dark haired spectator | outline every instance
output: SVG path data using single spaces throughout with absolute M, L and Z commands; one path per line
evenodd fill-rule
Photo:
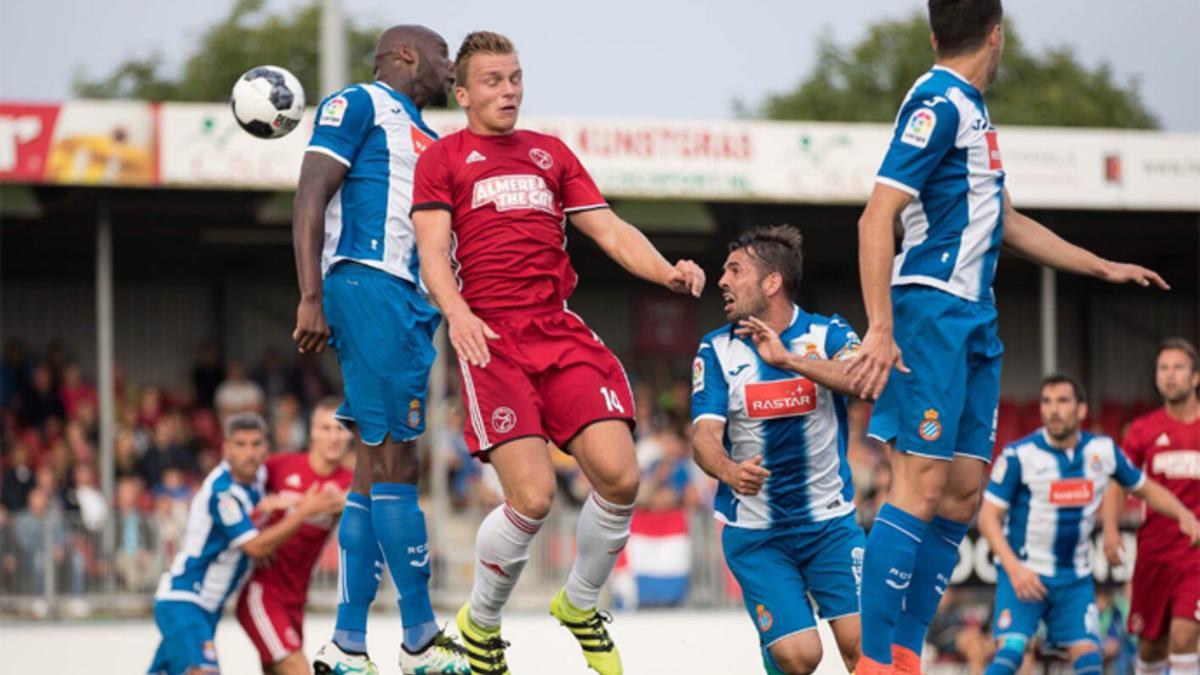
M 178 417 L 173 415 L 165 415 L 160 417 L 155 425 L 151 443 L 142 456 L 138 466 L 144 482 L 153 489 L 162 483 L 164 473 L 171 468 L 184 473 L 198 473 L 198 468 L 195 453 L 183 444 L 180 432 Z
M 27 394 L 22 398 L 21 415 L 24 423 L 38 429 L 44 429 L 48 420 L 53 419 L 62 419 L 65 414 L 65 410 L 54 383 L 53 373 L 49 365 L 45 363 L 41 363 L 34 368 L 31 380 L 31 386 Z
M 117 546 L 115 566 L 125 589 L 134 591 L 147 590 L 153 586 L 160 570 L 155 564 L 156 560 L 152 553 L 152 541 L 147 518 L 140 509 L 145 490 L 139 478 L 122 478 L 116 485 L 116 508 Z
M 270 347 L 264 353 L 261 363 L 254 373 L 253 378 L 263 392 L 265 399 L 264 404 L 266 409 L 271 410 L 276 403 L 286 396 L 299 396 L 298 374 L 295 368 L 285 364 L 283 357 L 278 349 Z
M 135 432 L 130 427 L 121 427 L 117 433 L 114 444 L 114 452 L 115 476 L 117 480 L 132 478 L 141 478 L 141 473 L 139 467 L 139 453 L 137 448 Z
M 303 416 L 299 400 L 292 393 L 285 393 L 275 400 L 271 413 L 271 452 L 294 452 L 303 449 L 307 442 L 307 425 Z
M 142 389 L 137 409 L 137 425 L 145 429 L 151 430 L 155 428 L 164 411 L 164 405 L 162 392 L 157 386 L 147 385 Z
M 215 341 L 207 340 L 200 345 L 195 363 L 191 373 L 191 380 L 196 404 L 202 408 L 213 409 L 216 390 L 225 378 L 225 373 L 221 363 L 219 350 Z
M 319 363 L 314 355 L 303 355 L 297 361 L 296 369 L 298 382 L 298 391 L 304 408 L 311 409 L 323 398 L 334 394 L 334 388 L 320 368 Z
M 31 369 L 26 349 L 23 343 L 17 340 L 10 340 L 5 346 L 3 359 L 0 363 L 0 406 L 7 408 L 19 407 L 22 398 L 31 390 Z
M 79 414 L 81 406 L 89 404 L 93 406 L 97 405 L 98 395 L 96 388 L 84 379 L 81 367 L 76 362 L 67 366 L 63 373 L 63 380 L 58 392 L 63 404 L 67 419 L 75 419 Z
M 19 439 L 14 445 L 9 456 L 9 468 L 5 471 L 0 488 L 0 503 L 7 511 L 15 513 L 25 508 L 28 501 L 29 494 L 35 488 L 35 475 L 32 464 L 30 449 L 27 443 Z

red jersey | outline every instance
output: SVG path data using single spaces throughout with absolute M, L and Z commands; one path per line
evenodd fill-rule
M 313 569 L 326 543 L 328 536 L 338 521 L 337 515 L 325 514 L 306 521 L 294 535 L 277 549 L 271 565 L 255 568 L 252 579 L 262 585 L 272 598 L 288 605 L 303 605 L 306 600 Z M 352 481 L 353 473 L 340 466 L 329 476 L 318 476 L 310 466 L 306 452 L 272 454 L 266 461 L 267 477 L 265 486 L 267 494 L 284 493 L 297 493 L 303 496 L 312 485 L 336 484 L 340 489 L 348 489 Z M 284 511 L 274 511 L 260 529 L 284 518 Z
M 1151 478 L 1165 487 L 1198 516 L 1200 516 L 1200 418 L 1189 424 L 1170 418 L 1162 408 L 1135 419 L 1125 437 L 1123 446 L 1128 458 Z M 1138 531 L 1137 556 L 1166 562 L 1186 562 L 1190 554 L 1200 565 L 1200 549 L 1192 548 L 1173 520 L 1147 508 L 1145 519 Z
M 568 213 L 608 207 L 594 182 L 573 153 L 556 137 L 522 129 L 508 135 L 482 136 L 465 129 L 442 138 L 421 154 L 415 169 L 412 210 L 443 209 L 452 212 L 452 264 L 459 279 L 461 292 L 472 311 L 481 314 L 509 314 L 562 308 L 576 286 L 577 277 L 566 251 L 565 217 Z

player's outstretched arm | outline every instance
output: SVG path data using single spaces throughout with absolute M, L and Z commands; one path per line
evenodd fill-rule
M 497 334 L 472 312 L 459 291 L 458 283 L 450 264 L 451 233 L 452 217 L 450 212 L 442 209 L 426 209 L 413 212 L 412 217 L 419 255 L 421 276 L 433 299 L 447 320 L 449 338 L 459 358 L 464 359 L 473 366 L 485 368 L 491 358 L 486 341 L 498 338 Z
M 856 397 L 859 393 L 852 388 L 851 376 L 846 373 L 843 363 L 829 359 L 811 358 L 790 352 L 784 346 L 777 332 L 756 316 L 740 321 L 735 331 L 738 336 L 750 337 L 763 361 L 773 367 L 794 372 L 828 389 L 847 396 Z
M 1188 538 L 1192 546 L 1200 545 L 1200 531 L 1198 531 L 1197 518 L 1174 494 L 1155 481 L 1148 478 L 1140 488 L 1133 490 L 1134 494 L 1145 500 L 1148 506 L 1158 512 L 1177 521 L 1181 532 Z
M 323 297 L 321 269 L 321 254 L 324 244 L 324 216 L 327 205 L 343 181 L 347 166 L 325 154 L 308 152 L 304 155 L 297 192 L 294 199 L 293 240 L 297 275 L 301 299 L 297 312 L 297 322 L 292 337 L 301 353 L 322 353 L 330 332 L 322 308 Z
M 692 442 L 696 464 L 709 475 L 727 485 L 737 494 L 751 496 L 757 494 L 762 488 L 771 472 L 761 466 L 763 457 L 759 455 L 739 463 L 733 461 L 726 452 L 722 439 L 726 423 L 715 419 L 702 418 L 695 421 L 693 427 Z
M 666 287 L 675 292 L 687 293 L 699 298 L 706 279 L 703 270 L 691 260 L 680 260 L 673 266 L 665 259 L 642 232 L 619 217 L 610 208 L 597 208 L 570 214 L 570 221 L 590 238 L 594 240 L 606 254 L 624 269 L 637 277 Z
M 1119 263 L 1102 258 L 1083 248 L 1066 241 L 1040 223 L 1016 210 L 1013 205 L 1006 189 L 1004 195 L 1004 214 L 1003 243 L 1015 253 L 1037 264 L 1076 274 L 1095 277 L 1111 283 L 1135 283 L 1144 287 L 1155 285 L 1164 290 L 1169 290 L 1170 286 L 1154 271 L 1135 264 Z
M 340 512 L 345 502 L 345 492 L 332 485 L 327 485 L 322 489 L 314 485 L 287 515 L 276 523 L 263 530 L 256 536 L 242 545 L 242 550 L 250 557 L 257 560 L 271 555 L 277 548 L 290 539 L 305 521 L 317 515 Z
M 894 224 L 896 217 L 912 198 L 907 192 L 877 182 L 858 224 L 860 277 L 865 307 L 868 318 L 868 327 L 859 357 L 849 362 L 845 367 L 857 396 L 867 400 L 874 400 L 882 393 L 893 365 L 906 373 L 901 353 L 893 338 L 893 319 L 891 297 L 891 271 L 895 253 Z
M 1026 602 L 1044 599 L 1046 590 L 1038 575 L 1024 565 L 1015 553 L 1004 536 L 1002 521 L 1008 509 L 985 497 L 978 518 L 978 525 L 980 532 L 985 538 L 1011 580 L 1018 598 Z

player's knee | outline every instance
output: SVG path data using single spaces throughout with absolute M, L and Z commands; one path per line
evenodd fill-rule
M 521 514 L 531 519 L 539 520 L 547 516 L 552 506 L 555 494 L 554 483 L 550 483 L 549 487 L 532 482 L 527 484 L 523 484 L 512 490 L 510 494 L 506 494 L 506 498 L 511 507 Z
M 853 673 L 861 656 L 861 632 L 855 635 L 837 639 L 839 651 L 848 671 Z
M 819 665 L 822 657 L 822 653 L 820 643 L 810 644 L 806 641 L 802 642 L 784 639 L 770 647 L 771 656 L 782 671 L 788 675 L 806 675 L 815 671 Z
M 414 441 L 395 443 L 388 439 L 372 453 L 373 482 L 416 484 L 419 478 L 420 470 L 420 465 Z
M 1193 622 L 1178 620 L 1173 620 L 1170 625 L 1169 640 L 1169 653 L 1174 654 L 1194 654 L 1197 650 L 1197 642 L 1200 637 L 1200 625 Z
M 631 471 L 627 471 L 615 476 L 601 484 L 593 487 L 601 497 L 614 504 L 631 504 L 636 501 L 640 485 L 640 475 L 636 468 Z

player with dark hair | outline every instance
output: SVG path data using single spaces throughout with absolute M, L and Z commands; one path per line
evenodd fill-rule
M 210 473 L 192 499 L 181 547 L 168 571 L 163 574 L 155 595 L 154 617 L 162 639 L 148 672 L 152 675 L 191 675 L 220 672 L 214 638 L 225 600 L 237 592 L 249 573 L 251 561 L 263 560 L 277 551 L 308 519 L 340 511 L 345 502 L 341 491 L 334 486 L 307 492 L 287 515 L 259 531 L 251 517 L 262 496 L 262 465 L 268 451 L 267 424 L 258 414 L 243 413 L 230 416 L 224 426 L 223 461 Z
M 705 274 L 692 261 L 667 262 L 641 232 L 615 215 L 576 156 L 558 138 L 516 128 L 523 91 L 522 69 L 511 41 L 496 33 L 478 32 L 466 36 L 456 58 L 456 100 L 467 113 L 467 128 L 437 141 L 417 162 L 413 209 L 423 279 L 448 322 L 450 340 L 458 354 L 466 416 L 465 437 L 472 451 L 495 466 L 507 501 L 485 517 L 477 535 L 475 580 L 470 601 L 459 610 L 458 621 L 475 674 L 507 674 L 505 643 L 500 636 L 501 612 L 528 559 L 529 546 L 548 514 L 557 489 L 547 441 L 572 454 L 593 488 L 579 517 L 575 561 L 565 586 L 551 599 L 550 610 L 580 643 L 589 666 L 606 675 L 623 672 L 619 655 L 604 624 L 612 618 L 596 609 L 598 596 L 628 538 L 640 478 L 631 432 L 635 412 L 628 380 L 620 362 L 566 304 L 578 281 L 565 248 L 567 219 L 631 274 L 678 292 L 700 296 Z
M 264 673 L 279 675 L 303 675 L 312 672 L 303 652 L 304 609 L 313 569 L 337 520 L 335 514 L 323 514 L 308 519 L 293 536 L 276 551 L 270 564 L 257 567 L 238 598 L 237 617 L 259 654 Z M 274 500 L 266 523 L 282 520 L 304 494 L 330 486 L 345 492 L 350 486 L 353 474 L 341 465 L 350 447 L 352 434 L 334 417 L 341 400 L 328 398 L 318 402 L 311 416 L 309 430 L 309 449 L 305 452 L 278 453 L 266 458 L 265 501 Z
M 1047 644 L 1066 651 L 1076 674 L 1102 674 L 1100 619 L 1091 567 L 1091 542 L 1095 518 L 1109 480 L 1142 496 L 1153 509 L 1174 522 L 1171 528 L 1185 540 L 1198 541 L 1196 517 L 1170 492 L 1133 465 L 1110 437 L 1080 431 L 1088 410 L 1082 386 L 1070 376 L 1055 374 L 1043 378 L 1039 403 L 1043 427 L 1005 447 L 995 464 L 979 517 L 979 528 L 999 562 L 993 628 L 997 650 L 985 675 L 1012 675 L 1020 669 L 1028 643 L 1043 620 L 1047 628 Z
M 334 638 L 318 652 L 314 666 L 316 674 L 376 672 L 367 654 L 366 628 L 369 607 L 377 592 L 380 568 L 385 561 L 397 591 L 404 634 L 399 659 L 403 673 L 466 673 L 468 668 L 460 647 L 438 629 L 429 596 L 429 548 L 425 519 L 418 502 L 419 462 L 414 441 L 424 430 L 429 371 L 436 354 L 432 339 L 440 320 L 419 285 L 416 251 L 410 218 L 413 172 L 418 155 L 438 137 L 422 120 L 422 108 L 446 103 L 453 76 L 446 43 L 437 33 L 420 26 L 396 26 L 382 33 L 375 52 L 375 82 L 352 85 L 327 97 L 318 107 L 313 134 L 303 160 L 295 202 L 293 232 L 300 295 L 294 339 L 302 353 L 321 353 L 327 341 L 336 351 L 345 386 L 345 399 L 336 416 L 354 430 L 357 458 L 354 482 L 338 532 L 340 592 Z
M 720 481 L 714 504 L 717 519 L 726 524 L 722 532 L 723 556 L 741 588 L 745 605 L 759 633 L 764 663 L 769 673 L 812 673 L 822 660 L 822 648 L 809 595 L 815 600 L 820 617 L 829 620 L 846 668 L 854 672 L 860 646 L 859 593 L 865 537 L 855 519 L 854 490 L 846 454 L 848 438 L 847 396 L 853 396 L 841 363 L 855 357 L 861 342 L 844 318 L 808 313 L 798 305 L 802 264 L 801 233 L 791 226 L 757 227 L 733 241 L 719 282 L 729 323 L 703 337 L 693 367 L 692 405 L 694 458 L 701 468 Z
M 893 137 L 858 227 L 861 283 L 869 322 L 860 356 L 847 366 L 863 399 L 878 399 L 871 418 L 870 435 L 894 443 L 892 491 L 868 537 L 862 592 L 863 652 L 859 673 L 891 672 L 894 656 L 898 672 L 918 672 L 924 635 L 957 560 L 957 549 L 978 506 L 993 443 L 1002 353 L 992 288 L 1001 243 L 1032 262 L 1117 283 L 1167 286 L 1157 274 L 1140 266 L 1110 262 L 1067 242 L 1014 208 L 1007 192 L 997 136 L 982 96 L 998 69 L 1005 42 L 1000 0 L 929 0 L 929 13 L 936 64 L 916 81 L 898 111 Z M 893 225 L 898 215 L 906 233 L 896 256 Z
M 1136 670 L 1139 675 L 1164 675 L 1168 669 L 1174 675 L 1200 673 L 1196 646 L 1200 636 L 1200 552 L 1165 516 L 1149 511 L 1138 530 L 1128 630 L 1138 637 L 1138 658 Z M 1155 382 L 1164 406 L 1133 421 L 1125 435 L 1124 446 L 1132 462 L 1169 490 L 1200 518 L 1200 358 L 1194 345 L 1181 337 L 1164 340 L 1156 357 Z M 1117 525 L 1123 494 L 1114 488 L 1105 500 L 1104 545 L 1106 555 L 1113 565 L 1120 564 L 1122 544 Z

